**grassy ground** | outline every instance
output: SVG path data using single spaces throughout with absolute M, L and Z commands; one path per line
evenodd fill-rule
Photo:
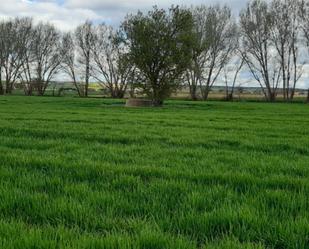
M 107 248 L 182 249 L 199 248 L 216 249 L 309 248 L 309 105 L 299 104 L 232 103 L 215 102 L 197 103 L 176 101 L 168 102 L 164 108 L 154 109 L 126 109 L 120 105 L 121 101 L 94 99 L 22 97 L 0 97 L 0 248 L 10 249 L 45 248 Z

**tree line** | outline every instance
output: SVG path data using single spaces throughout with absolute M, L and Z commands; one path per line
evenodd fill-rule
M 233 100 L 236 85 L 241 71 L 246 70 L 260 87 L 267 101 L 275 101 L 279 93 L 285 101 L 293 101 L 297 84 L 302 76 L 308 55 L 309 41 L 309 2 L 305 0 L 252 0 L 240 11 L 239 18 L 233 17 L 230 7 L 217 5 L 211 6 L 202 5 L 190 7 L 171 6 L 168 10 L 155 7 L 150 11 L 127 15 L 120 27 L 114 28 L 103 23 L 96 25 L 89 21 L 77 27 L 74 31 L 66 33 L 60 32 L 53 24 L 41 22 L 35 25 L 31 18 L 18 18 L 0 21 L 0 94 L 11 94 L 16 83 L 21 84 L 26 95 L 43 95 L 55 77 L 64 74 L 71 79 L 79 96 L 88 97 L 90 81 L 98 82 L 114 98 L 123 98 L 128 91 L 133 95 L 137 88 L 151 99 L 155 105 L 161 105 L 166 98 L 183 86 L 188 86 L 192 100 L 202 99 L 206 101 L 212 88 L 218 80 L 224 79 L 226 86 L 226 100 Z

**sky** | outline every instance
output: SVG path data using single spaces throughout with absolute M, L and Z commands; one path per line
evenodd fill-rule
M 52 23 L 62 31 L 70 31 L 86 20 L 90 20 L 96 23 L 105 23 L 117 27 L 121 22 L 127 13 L 135 13 L 139 10 L 145 11 L 150 9 L 155 5 L 162 8 L 166 8 L 172 5 L 183 5 L 187 6 L 203 4 L 209 5 L 218 4 L 226 4 L 231 7 L 232 10 L 235 17 L 237 16 L 240 10 L 246 6 L 247 0 L 0 0 L 0 19 L 4 19 L 12 17 L 16 17 L 29 16 L 33 18 L 35 22 L 44 21 Z M 309 88 L 309 63 L 304 66 L 304 71 L 303 76 L 299 82 L 297 87 L 304 88 Z M 243 72 L 240 76 L 239 82 L 244 86 L 248 84 L 252 85 L 252 80 L 247 72 Z
M 78 25 L 88 19 L 97 22 L 103 22 L 115 26 L 119 25 L 121 21 L 127 13 L 133 13 L 138 11 L 136 10 L 147 10 L 155 5 L 166 8 L 173 4 L 178 5 L 186 5 L 186 6 L 202 4 L 214 4 L 218 3 L 223 4 L 227 2 L 236 15 L 240 9 L 246 5 L 246 0 L 174 0 L 0 0 L 0 18 L 3 18 L 19 16 L 32 16 L 35 21 L 48 21 L 54 24 L 63 31 L 71 30 Z

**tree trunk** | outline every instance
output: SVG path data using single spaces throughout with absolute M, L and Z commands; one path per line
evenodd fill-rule
M 4 92 L 2 80 L 2 69 L 0 66 L 0 95 L 4 95 Z
M 309 103 L 309 90 L 308 88 L 307 99 L 307 103 Z
M 153 106 L 157 107 L 161 107 L 163 104 L 163 100 L 156 99 L 154 100 L 153 101 Z
M 211 78 L 213 71 L 213 69 L 215 68 L 211 67 L 209 72 L 208 75 L 207 81 L 206 84 L 204 91 L 203 90 L 201 86 L 201 89 L 203 97 L 203 99 L 205 102 L 208 98 L 211 88 Z
M 43 79 L 38 79 L 37 82 L 37 86 L 38 96 L 43 96 L 44 94 L 44 84 L 42 80 Z
M 234 100 L 234 96 L 233 93 L 228 93 L 226 97 L 226 101 L 233 101 Z
M 210 87 L 209 86 L 205 86 L 205 88 L 202 95 L 203 95 L 203 99 L 204 101 L 208 100 L 208 98 L 210 91 Z
M 7 79 L 6 84 L 5 93 L 7 94 L 11 94 L 12 92 L 12 87 L 13 83 L 12 85 Z
M 122 90 L 117 89 L 119 90 L 117 90 L 113 89 L 115 90 L 111 89 L 110 92 L 110 96 L 113 98 L 121 99 L 124 98 L 125 92 Z
M 86 82 L 85 86 L 84 97 L 88 97 L 88 93 L 89 83 L 89 79 L 87 79 Z
M 269 102 L 275 102 L 276 100 L 276 93 L 272 91 L 270 91 L 269 94 L 269 100 L 268 98 Z
M 43 95 L 43 90 L 40 88 L 38 88 L 38 96 L 43 96 L 44 94 Z
M 26 96 L 32 96 L 33 94 L 33 90 L 32 83 L 30 82 L 28 87 L 26 86 L 24 86 L 24 92 Z
M 7 94 L 11 94 L 12 92 L 13 91 L 9 88 L 6 88 L 5 93 Z
M 196 101 L 198 100 L 197 93 L 197 86 L 196 85 L 192 85 L 191 84 L 190 89 L 191 100 Z
M 85 83 L 85 97 L 88 97 L 89 82 L 90 76 L 90 51 L 87 51 L 86 62 L 86 68 Z
M 135 96 L 135 88 L 134 84 L 130 84 L 130 91 L 129 89 L 130 98 L 134 98 Z

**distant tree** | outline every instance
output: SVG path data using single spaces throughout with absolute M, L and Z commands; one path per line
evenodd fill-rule
M 26 50 L 26 44 L 28 40 L 31 28 L 32 22 L 30 18 L 17 18 L 6 21 L 2 21 L 0 24 L 0 68 L 1 66 L 0 75 L 0 95 L 5 93 L 10 94 L 12 91 L 15 83 L 20 76 L 20 71 L 22 66 L 24 62 L 24 57 Z
M 299 3 L 299 14 L 301 21 L 300 25 L 303 32 L 303 35 L 305 39 L 306 46 L 309 48 L 309 4 L 308 0 L 300 0 Z
M 35 61 L 33 50 L 34 52 L 35 41 L 34 28 L 32 22 L 31 24 L 31 28 L 29 28 L 28 33 L 27 40 L 26 38 L 25 45 L 24 62 L 21 67 L 21 71 L 20 76 L 21 81 L 25 95 L 32 96 L 35 89 L 34 80 L 35 76 L 34 59 Z
M 198 94 L 197 94 L 200 83 L 202 81 L 203 75 L 206 69 L 206 65 L 208 60 L 208 53 L 210 46 L 210 41 L 209 34 L 207 34 L 207 29 L 206 27 L 207 23 L 208 7 L 202 4 L 202 6 L 191 8 L 191 10 L 194 22 L 193 31 L 193 35 L 192 50 L 193 48 L 192 54 L 191 63 L 189 67 L 186 71 L 185 76 L 187 83 L 188 83 L 191 97 L 192 100 L 198 100 Z
M 275 101 L 280 80 L 281 72 L 282 69 L 277 57 L 271 36 L 274 25 L 274 18 L 275 18 L 270 10 L 267 2 L 263 0 L 253 0 L 248 4 L 247 8 L 241 11 L 240 16 L 240 23 L 242 38 L 241 42 L 242 50 L 242 55 L 250 71 L 255 79 L 260 85 L 265 97 L 269 101 Z
M 23 80 L 26 94 L 31 95 L 34 89 L 38 92 L 36 93 L 41 96 L 44 95 L 46 90 L 54 76 L 59 72 L 61 61 L 60 46 L 61 44 L 60 39 L 60 35 L 54 26 L 48 23 L 40 23 L 34 27 L 30 32 L 32 36 L 28 38 L 27 49 L 24 56 L 24 61 L 22 67 L 23 70 L 21 76 Z
M 181 77 L 190 64 L 191 55 L 193 22 L 192 14 L 187 10 L 176 7 L 171 7 L 168 11 L 154 7 L 155 8 L 146 15 L 139 11 L 136 15 L 129 15 L 122 25 L 123 31 L 129 50 L 129 57 L 132 62 L 138 69 L 145 80 L 141 85 L 148 97 L 152 99 L 154 105 L 162 105 L 164 100 L 174 91 L 178 89 Z
M 303 45 L 305 45 L 305 48 L 309 49 L 309 1 L 307 0 L 300 0 L 299 3 L 299 12 L 300 22 L 301 32 L 302 30 L 301 38 L 303 42 Z M 307 103 L 309 103 L 309 88 L 308 90 Z M 308 58 L 308 54 L 307 57 L 305 58 Z
M 278 59 L 281 66 L 281 77 L 283 92 L 283 96 L 285 100 L 289 101 L 293 99 L 295 92 L 296 84 L 300 78 L 302 74 L 302 70 L 303 66 L 299 61 L 300 41 L 300 22 L 298 17 L 299 13 L 300 1 L 298 0 L 273 0 L 271 4 L 271 11 L 274 18 L 274 24 L 272 30 L 272 40 L 275 46 L 276 50 L 278 54 Z
M 80 97 L 84 97 L 85 95 L 86 89 L 85 83 L 81 80 L 80 79 L 81 69 L 81 65 L 77 62 L 76 55 L 75 45 L 73 37 L 71 33 L 67 33 L 63 35 L 62 44 L 62 49 L 61 49 L 63 57 L 62 62 L 62 69 L 64 73 L 68 75 L 73 82 L 74 85 L 79 96 Z
M 84 83 L 83 95 L 86 97 L 88 96 L 89 86 L 89 82 L 91 75 L 91 62 L 92 48 L 94 45 L 94 30 L 93 25 L 91 22 L 87 21 L 85 23 L 77 27 L 74 33 L 74 40 L 77 56 L 77 60 L 80 65 L 80 69 L 83 76 L 80 78 L 83 79 Z M 84 69 L 81 68 L 83 67 Z
M 203 5 L 192 9 L 192 13 L 194 20 L 194 35 L 192 64 L 187 73 L 187 80 L 190 86 L 191 98 L 196 99 L 197 86 L 199 85 L 200 87 L 203 99 L 207 100 L 210 91 L 224 67 L 229 61 L 234 50 L 236 49 L 238 41 L 237 36 L 237 26 L 235 22 L 232 18 L 230 8 L 226 6 L 222 7 L 218 6 L 210 7 Z
M 225 100 L 230 101 L 231 101 L 234 99 L 234 95 L 237 81 L 239 74 L 243 68 L 245 63 L 244 59 L 242 56 L 238 56 L 236 55 L 232 61 L 224 67 L 224 77 L 226 89 L 226 93 Z
M 64 34 L 62 41 L 62 69 L 71 79 L 80 97 L 87 97 L 89 89 L 89 83 L 91 75 L 92 56 L 92 52 L 94 44 L 94 28 L 92 22 L 86 21 L 85 23 L 77 27 L 74 33 L 68 33 Z
M 102 24 L 97 26 L 94 30 L 94 44 L 92 48 L 93 64 L 92 71 L 92 75 L 104 88 L 108 89 L 111 97 L 116 98 L 123 98 L 125 94 L 129 84 L 132 80 L 135 71 L 134 66 L 129 60 L 127 55 L 128 49 L 125 43 L 121 42 L 121 39 L 118 39 L 118 33 L 112 27 Z

